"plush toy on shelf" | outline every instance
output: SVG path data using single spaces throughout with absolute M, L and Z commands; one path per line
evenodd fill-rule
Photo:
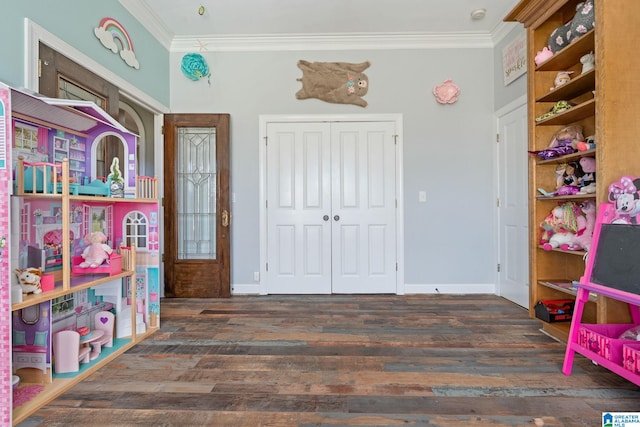
M 560 202 L 549 214 L 540 225 L 542 234 L 540 242 L 544 250 L 548 251 L 560 248 L 564 245 L 571 244 L 575 239 L 577 228 L 576 214 L 578 210 L 577 205 L 573 202 Z
M 574 241 L 566 246 L 560 248 L 564 250 L 582 250 L 589 251 L 591 247 L 592 239 L 596 218 L 596 206 L 595 202 L 591 200 L 587 200 L 579 205 L 580 211 L 581 213 L 577 217 L 576 221 L 578 230 L 575 236 Z
M 106 244 L 107 238 L 102 232 L 92 232 L 85 237 L 85 241 L 88 245 L 84 250 L 82 254 L 83 262 L 78 265 L 81 268 L 97 268 L 105 261 L 109 259 L 109 255 L 113 253 L 113 249 Z
M 42 293 L 41 282 L 42 272 L 41 268 L 28 268 L 24 269 L 16 269 L 15 271 L 17 275 L 19 283 L 22 289 L 22 294 L 38 294 Z

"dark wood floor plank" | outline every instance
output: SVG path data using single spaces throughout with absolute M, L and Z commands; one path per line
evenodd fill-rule
M 334 295 L 329 296 L 271 296 L 205 300 L 193 299 L 162 300 L 161 329 L 22 422 L 21 427 L 58 426 L 299 426 L 539 426 L 572 426 L 600 425 L 602 411 L 640 411 L 640 388 L 577 355 L 571 377 L 561 374 L 565 346 L 540 333 L 538 320 L 530 319 L 525 310 L 501 298 L 489 295 L 430 296 Z

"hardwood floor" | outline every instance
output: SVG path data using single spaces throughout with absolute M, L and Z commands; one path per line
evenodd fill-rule
M 331 296 L 270 296 L 204 300 L 171 299 L 162 301 L 160 330 L 21 423 L 20 426 L 374 426 L 600 426 L 602 411 L 640 411 L 640 388 L 577 355 L 571 377 L 560 373 L 566 347 L 539 332 L 539 322 L 530 318 L 523 309 L 499 297 L 427 295 L 413 296 Z

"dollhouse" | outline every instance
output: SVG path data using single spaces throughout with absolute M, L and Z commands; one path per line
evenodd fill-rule
M 136 151 L 137 137 L 91 102 L 47 98 L 0 84 L 0 177 L 7 185 L 0 190 L 0 237 L 4 245 L 0 250 L 0 303 L 9 328 L 1 330 L 10 353 L 0 355 L 1 359 L 12 361 L 9 366 L 1 366 L 3 375 L 14 382 L 13 423 L 18 423 L 44 404 L 135 344 L 159 326 L 159 251 L 158 196 L 156 177 L 137 176 Z M 108 248 L 110 254 L 98 264 L 82 263 L 89 242 L 86 237 L 99 233 L 103 238 L 101 245 Z M 99 165 L 100 145 L 106 137 L 122 145 L 122 158 L 116 157 L 110 169 Z M 26 269 L 40 273 L 40 292 L 24 292 L 14 271 Z M 15 393 L 37 385 L 37 393 Z

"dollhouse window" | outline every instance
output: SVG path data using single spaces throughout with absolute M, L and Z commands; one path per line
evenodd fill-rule
M 142 213 L 138 211 L 131 211 L 124 219 L 124 230 L 123 234 L 124 238 L 124 245 L 127 246 L 135 245 L 138 250 L 148 251 L 148 246 L 149 222 L 147 217 Z
M 36 150 L 38 147 L 38 129 L 39 128 L 20 123 L 16 123 L 15 127 L 14 136 L 14 147 L 29 150 Z

